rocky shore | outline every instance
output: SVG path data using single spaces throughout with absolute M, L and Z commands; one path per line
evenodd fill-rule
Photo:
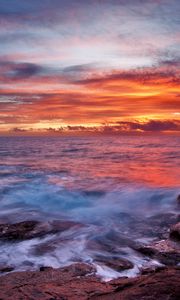
M 93 267 L 83 264 L 75 264 L 68 267 L 59 269 L 43 268 L 39 271 L 33 272 L 19 272 L 6 275 L 1 277 L 0 286 L 0 300 L 7 300 L 11 299 L 16 300 L 65 300 L 94 300 L 99 299 L 106 300 L 178 300 L 180 293 L 180 269 L 176 267 L 166 268 L 133 278 L 121 278 L 107 282 L 103 282 L 95 276 Z
M 138 254 L 160 262 L 155 266 L 149 266 L 139 269 L 139 276 L 133 278 L 123 277 L 106 282 L 104 282 L 97 274 L 94 263 L 90 264 L 79 262 L 66 267 L 55 269 L 49 266 L 41 266 L 39 270 L 35 271 L 17 272 L 14 266 L 6 264 L 0 264 L 0 300 L 24 300 L 28 299 L 35 300 L 69 300 L 104 299 L 111 300 L 115 299 L 130 300 L 179 300 L 180 290 L 180 228 L 179 215 L 170 213 L 152 216 L 144 222 L 139 220 L 131 219 L 133 217 L 123 212 L 120 217 L 122 233 L 119 237 L 112 234 L 104 238 L 89 241 L 89 248 L 93 248 L 108 251 L 111 255 L 107 256 L 101 255 L 94 256 L 94 262 L 101 264 L 119 272 L 134 268 L 133 262 L 123 258 L 117 257 L 112 246 L 114 239 L 119 245 L 129 247 Z M 48 222 L 41 222 L 32 220 L 12 224 L 2 221 L 0 225 L 0 242 L 17 242 L 45 236 L 63 232 L 71 228 L 76 229 L 84 225 L 82 224 L 70 221 L 64 221 L 56 220 Z M 141 238 L 141 234 L 146 236 L 153 237 L 148 244 L 132 239 L 133 229 Z M 49 250 L 53 245 L 47 244 L 41 244 L 33 251 L 41 255 Z M 126 219 L 128 219 L 129 228 L 125 228 L 127 234 L 123 234 Z

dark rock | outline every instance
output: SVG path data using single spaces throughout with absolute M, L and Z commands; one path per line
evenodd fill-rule
M 103 264 L 110 268 L 119 272 L 125 270 L 130 269 L 134 267 L 133 263 L 126 259 L 115 256 L 105 256 L 99 255 L 95 257 L 95 262 Z
M 105 237 L 107 236 L 99 236 L 97 237 L 92 239 L 87 242 L 87 248 L 93 250 L 97 250 L 104 251 L 112 253 L 116 253 L 117 252 L 116 249 L 116 245 L 109 240 L 109 239 Z
M 177 203 L 179 207 L 180 205 L 180 193 L 177 197 Z
M 49 234 L 54 234 L 63 231 L 67 230 L 72 227 L 75 226 L 82 226 L 78 223 L 77 223 L 69 221 L 60 221 L 56 220 L 58 221 L 47 222 L 41 223 L 43 222 L 33 221 L 25 221 L 13 224 L 0 224 L 0 239 L 9 240 L 15 240 L 13 241 L 19 240 L 23 240 L 30 239 L 43 236 Z
M 169 240 L 160 240 L 162 241 L 155 242 L 151 244 L 147 245 L 141 245 L 137 246 L 136 250 L 143 254 L 156 259 L 161 262 L 161 263 L 166 265 L 169 266 L 177 265 L 179 263 L 180 259 L 180 249 L 178 244 Z
M 67 230 L 73 227 L 78 228 L 83 227 L 84 225 L 80 223 L 71 221 L 61 220 L 54 220 L 50 222 L 49 222 L 52 228 L 52 232 L 55 233 Z
M 180 241 L 180 222 L 176 224 L 171 227 L 170 232 L 170 238 L 175 240 Z
M 177 222 L 178 222 L 180 218 L 179 215 L 168 213 L 164 214 L 159 214 L 155 220 L 155 218 L 151 218 L 152 222 L 154 222 L 154 229 L 156 229 L 156 232 L 160 234 L 157 234 L 157 237 L 162 238 L 167 238 L 169 233 L 170 227 L 171 226 Z M 152 224 L 153 226 L 153 223 Z
M 47 253 L 49 253 L 53 251 L 54 251 L 57 246 L 57 240 L 56 242 L 49 240 L 51 241 L 49 241 L 42 243 L 38 243 L 38 244 L 33 246 L 31 249 L 31 254 L 35 255 L 36 256 L 41 256 Z
M 164 213 L 162 214 L 157 214 L 150 217 L 145 220 L 144 226 L 142 223 L 142 227 L 139 228 L 139 232 L 141 232 L 143 237 L 144 236 L 151 237 L 155 237 L 161 239 L 168 238 L 169 232 L 169 227 L 178 222 L 179 218 L 179 216 L 175 214 L 171 213 Z
M 0 273 L 3 273 L 10 272 L 14 270 L 14 267 L 6 265 L 0 265 Z
M 119 250 L 119 248 L 124 247 L 133 247 L 136 242 L 135 242 L 126 235 L 120 234 L 115 232 L 115 231 L 112 230 L 107 233 L 108 234 L 102 235 L 96 236 L 96 237 L 88 241 L 87 246 L 87 247 L 92 250 L 96 250 L 105 251 L 114 254 L 126 254 L 123 250 Z
M 48 266 L 41 266 L 39 269 L 40 272 L 48 271 L 53 270 L 53 268 Z
M 36 235 L 37 232 L 34 232 L 35 228 L 39 225 L 39 222 L 35 221 L 25 221 L 23 222 L 22 222 L 14 224 L 1 224 L 0 227 L 0 237 L 1 239 L 16 240 L 20 240 L 30 238 L 33 236 L 31 235 Z
M 146 267 L 143 268 L 139 271 L 141 271 L 141 275 L 146 275 L 159 272 L 160 271 L 166 269 L 164 268 L 168 268 L 166 266 L 156 265 L 152 265 L 154 266 Z
M 176 214 L 170 213 L 163 213 L 154 215 L 145 219 L 140 218 L 139 216 L 137 217 L 132 216 L 127 213 L 123 212 L 116 214 L 116 218 L 118 218 L 118 222 L 120 231 L 122 235 L 126 235 L 131 239 L 135 238 L 150 237 L 157 237 L 161 239 L 164 238 L 168 238 L 169 232 L 169 227 L 176 223 L 180 221 L 180 216 Z

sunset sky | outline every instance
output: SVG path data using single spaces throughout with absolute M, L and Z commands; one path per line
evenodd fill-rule
M 180 131 L 180 0 L 174 0 L 41 0 L 0 0 L 0 133 L 11 132 L 15 133 L 32 132 L 76 131 L 91 130 L 130 132 L 142 131 L 149 132 L 165 131 L 176 132 Z

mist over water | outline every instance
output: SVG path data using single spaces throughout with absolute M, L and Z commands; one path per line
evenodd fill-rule
M 3 222 L 12 223 L 27 220 L 36 220 L 45 222 L 56 220 L 63 220 L 74 221 L 78 225 L 60 233 L 47 235 L 43 237 L 19 242 L 0 242 L 0 262 L 14 265 L 19 270 L 37 269 L 42 265 L 57 267 L 80 261 L 95 263 L 98 273 L 106 279 L 124 275 L 133 276 L 137 273 L 140 266 L 145 263 L 158 264 L 158 262 L 150 260 L 137 254 L 131 247 L 123 244 L 118 238 L 125 236 L 134 241 L 144 241 L 153 240 L 154 236 L 148 235 L 141 230 L 137 229 L 137 222 L 143 224 L 147 219 L 157 215 L 171 212 L 176 213 L 176 198 L 178 194 L 179 176 L 178 166 L 180 161 L 178 144 L 180 140 L 177 136 L 141 137 L 110 137 L 104 137 L 20 137 L 0 137 L 0 218 Z M 119 273 L 114 270 L 96 262 L 98 255 L 106 257 L 126 258 L 134 264 L 133 269 Z

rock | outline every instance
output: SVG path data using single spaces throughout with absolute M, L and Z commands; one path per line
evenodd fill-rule
M 14 267 L 12 266 L 4 265 L 0 265 L 0 273 L 5 273 L 10 272 L 14 270 Z
M 143 254 L 155 259 L 168 266 L 171 266 L 176 265 L 179 263 L 180 259 L 180 249 L 178 244 L 169 240 L 160 240 L 162 241 L 155 242 L 151 244 L 147 245 L 141 245 L 137 246 L 136 250 Z
M 168 238 L 169 232 L 169 227 L 176 223 L 180 221 L 180 216 L 176 214 L 170 213 L 163 213 L 154 215 L 149 217 L 145 219 L 138 217 L 140 216 L 136 217 L 131 216 L 127 213 L 123 212 L 116 214 L 116 219 L 118 216 L 119 231 L 120 231 L 122 235 L 127 236 L 132 239 L 148 237 L 157 237 L 161 239 L 164 238 Z
M 171 227 L 170 232 L 170 238 L 175 240 L 180 241 L 180 222 Z
M 126 235 L 120 234 L 112 230 L 107 233 L 108 234 L 102 235 L 96 236 L 96 237 L 88 241 L 87 246 L 88 249 L 95 250 L 105 251 L 110 253 L 113 254 L 125 254 L 123 250 L 118 250 L 122 247 L 133 247 L 134 243 L 135 244 L 137 243 L 135 242 Z
M 23 240 L 30 239 L 43 236 L 49 234 L 54 234 L 63 231 L 67 230 L 74 226 L 80 226 L 80 224 L 78 223 L 73 222 L 69 221 L 62 221 L 54 220 L 56 221 L 48 222 L 29 221 L 25 221 L 13 224 L 0 224 L 0 239 L 9 240 L 15 240 L 13 241 L 19 240 Z
M 180 205 L 180 193 L 177 197 L 177 203 L 179 207 Z
M 26 221 L 22 222 L 14 224 L 1 224 L 0 227 L 0 237 L 1 239 L 14 240 L 20 240 L 30 238 L 34 235 L 36 236 L 37 232 L 37 230 L 35 233 L 35 228 L 36 230 L 39 225 L 39 222 L 35 221 Z
M 31 254 L 37 256 L 42 256 L 55 250 L 57 246 L 57 241 L 53 242 L 55 241 L 50 240 L 42 243 L 39 243 L 31 247 Z
M 121 278 L 113 280 L 109 282 L 103 282 L 95 276 L 83 271 L 90 267 L 85 266 L 85 264 L 76 264 L 65 268 L 59 269 L 48 269 L 44 272 L 18 272 L 5 275 L 1 277 L 0 286 L 0 299 L 5 300 L 13 299 L 18 300 L 22 299 L 25 300 L 53 300 L 63 300 L 125 300 L 178 300 L 180 292 L 180 270 L 177 268 L 169 268 L 153 274 L 143 275 L 136 278 Z
M 71 265 L 63 268 L 62 269 L 61 268 L 62 272 L 68 272 L 72 274 L 70 275 L 74 277 L 79 276 L 77 277 L 81 276 L 84 276 L 90 274 L 95 274 L 96 270 L 94 266 L 90 264 L 82 263 L 75 263 Z
M 166 233 L 169 226 L 169 224 L 173 224 L 177 221 L 177 217 L 173 214 L 157 214 L 145 219 L 139 216 L 135 217 L 132 217 L 127 214 L 123 213 L 123 215 L 121 212 L 120 216 L 119 225 L 121 233 L 125 236 L 125 235 L 132 239 L 148 237 L 154 237 L 161 236 L 165 233 Z
M 95 257 L 95 261 L 96 263 L 100 263 L 105 265 L 110 268 L 119 272 L 125 270 L 130 269 L 134 267 L 133 263 L 126 259 L 115 256 L 105 256 L 99 255 Z
M 52 228 L 52 230 L 54 233 L 64 231 L 69 229 L 73 227 L 78 228 L 85 226 L 81 223 L 71 221 L 63 220 L 54 220 L 50 222 L 49 222 Z
M 155 265 L 148 267 L 144 267 L 140 270 L 142 275 L 146 275 L 159 272 L 160 271 L 168 267 L 166 267 L 162 265 L 163 266 L 159 265 Z
M 138 230 L 141 231 L 143 236 L 151 237 L 155 237 L 161 239 L 168 238 L 169 234 L 169 227 L 178 222 L 179 220 L 179 215 L 178 215 L 171 213 L 160 213 L 162 214 L 157 214 L 150 217 L 146 219 L 144 226 L 143 226 Z
M 165 269 L 157 273 L 141 276 L 134 279 L 126 279 L 121 282 L 119 278 L 119 283 L 116 281 L 113 292 L 106 293 L 90 297 L 89 299 L 94 300 L 100 300 L 98 299 L 107 300 L 178 300 L 180 292 L 180 278 L 178 277 L 180 274 L 180 270 L 176 269 Z
M 84 276 L 90 274 L 95 274 L 96 270 L 94 266 L 90 264 L 82 263 L 75 263 L 71 265 L 61 268 L 55 269 L 49 266 L 41 266 L 39 269 L 40 272 L 46 272 L 59 270 L 63 273 L 66 273 L 70 275 L 68 276 L 75 277 Z
M 44 272 L 24 272 L 14 273 L 12 277 L 2 276 L 0 283 L 0 299 L 7 300 L 11 299 L 18 300 L 22 299 L 25 300 L 48 300 L 53 299 L 60 300 L 64 299 L 79 300 L 83 300 L 88 299 L 91 295 L 95 295 L 95 293 L 103 293 L 107 291 L 111 291 L 114 289 L 110 286 L 107 286 L 94 276 L 85 276 L 87 273 L 84 275 L 79 277 L 79 270 L 77 274 L 77 268 L 72 266 L 61 269 L 51 270 Z
M 39 269 L 40 272 L 48 271 L 53 270 L 53 268 L 48 266 L 41 266 Z

